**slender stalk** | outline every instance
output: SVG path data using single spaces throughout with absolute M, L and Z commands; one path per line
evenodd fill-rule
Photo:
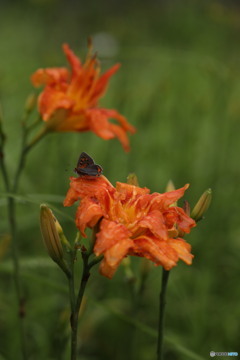
M 5 159 L 4 148 L 5 140 L 6 138 L 4 133 L 2 129 L 1 114 L 0 112 L 0 164 L 2 172 L 4 182 L 6 190 L 7 191 L 11 190 L 10 189 L 10 186 L 9 179 L 5 163 Z
M 166 271 L 163 267 L 162 272 L 162 281 L 160 294 L 159 313 L 158 331 L 157 354 L 157 360 L 163 360 L 163 347 L 164 329 L 164 321 L 165 313 L 166 297 L 166 293 L 169 275 L 171 271 Z
M 19 326 L 21 342 L 22 354 L 23 359 L 27 359 L 26 344 L 24 333 L 24 326 L 23 319 L 25 315 L 24 304 L 24 298 L 21 292 L 21 289 L 19 271 L 18 250 L 16 240 L 15 242 L 16 236 L 16 225 L 15 206 L 15 202 L 12 197 L 8 197 L 7 202 L 8 200 L 8 219 L 12 242 L 12 248 L 11 256 L 12 254 L 14 281 L 15 287 L 18 306 Z M 11 188 L 7 171 L 5 163 L 4 150 L 5 135 L 4 134 L 1 126 L 0 131 L 1 142 L 0 145 L 0 163 L 4 181 L 5 187 L 7 192 L 9 192 Z
M 17 238 L 16 217 L 16 213 L 15 198 L 8 196 L 8 219 L 12 242 L 12 252 L 11 252 L 13 264 L 13 271 L 14 281 L 18 306 L 18 313 L 20 332 L 21 344 L 22 356 L 24 360 L 27 360 L 26 341 L 24 328 L 25 306 L 25 300 L 23 295 L 21 283 L 20 278 L 20 274 L 19 259 Z M 6 168 L 4 154 L 4 150 L 5 134 L 3 133 L 1 123 L 0 124 L 0 164 L 3 176 L 6 191 L 15 194 L 17 190 L 21 174 L 24 168 L 26 156 L 28 152 L 46 133 L 46 128 L 39 132 L 33 140 L 27 145 L 27 140 L 28 130 L 25 125 L 26 115 L 23 122 L 22 147 L 18 165 L 13 181 L 13 185 L 11 186 Z
M 75 304 L 74 311 L 71 316 L 71 326 L 72 330 L 71 339 L 71 360 L 76 360 L 77 358 L 77 341 L 78 325 L 78 321 L 79 313 L 83 297 L 85 290 L 90 274 L 90 268 L 88 264 L 88 260 L 89 256 L 84 256 L 84 253 L 83 256 L 83 270 L 81 279 L 80 286 L 76 300 Z
M 27 130 L 25 129 L 23 133 L 22 148 L 21 152 L 17 169 L 15 174 L 12 191 L 15 193 L 17 192 L 20 176 L 24 168 L 26 159 L 26 156 L 30 149 L 35 145 L 46 135 L 47 131 L 45 127 L 33 138 L 33 139 L 27 146 L 26 142 L 27 134 Z
M 0 164 L 2 173 L 5 186 L 7 192 L 9 192 L 9 188 L 10 189 L 8 176 L 5 165 L 4 156 L 3 152 L 0 149 Z
M 18 312 L 20 332 L 22 352 L 23 359 L 27 359 L 26 341 L 25 336 L 24 326 L 25 308 L 25 301 L 22 290 L 20 279 L 20 272 L 19 265 L 18 248 L 16 238 L 16 219 L 15 202 L 13 198 L 9 197 L 8 200 L 8 215 L 11 235 L 12 243 L 12 250 L 11 255 L 12 253 L 13 269 L 14 269 L 13 273 L 17 299 L 18 305 Z
M 76 257 L 76 249 L 72 252 L 71 257 L 71 276 L 68 277 L 69 283 L 69 294 L 71 309 L 71 316 L 70 320 L 71 326 L 71 360 L 77 360 L 77 342 L 78 326 L 78 322 L 79 314 L 84 294 L 90 274 L 91 268 L 102 260 L 102 256 L 89 261 L 90 256 L 92 255 L 93 245 L 93 240 L 91 241 L 89 251 L 82 251 L 83 266 L 81 279 L 79 289 L 76 297 L 75 292 L 74 266 L 74 264 Z M 95 238 L 95 228 L 93 231 L 93 238 Z

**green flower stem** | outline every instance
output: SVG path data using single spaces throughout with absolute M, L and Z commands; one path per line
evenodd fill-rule
M 88 280 L 90 276 L 90 272 L 91 268 L 102 260 L 102 257 L 96 258 L 89 262 L 89 259 L 92 253 L 91 254 L 91 250 L 82 253 L 83 265 L 82 274 L 81 278 L 80 285 L 77 296 L 76 297 L 75 291 L 74 268 L 75 256 L 75 252 L 73 252 L 71 261 L 72 263 L 71 276 L 68 277 L 69 283 L 69 294 L 71 309 L 71 316 L 70 320 L 71 326 L 71 360 L 77 360 L 77 342 L 78 326 L 78 322 L 79 314 L 84 294 Z
M 71 267 L 69 276 L 66 277 L 68 277 L 69 291 L 69 296 L 71 311 L 71 316 L 70 321 L 72 325 L 72 314 L 74 313 L 75 309 L 75 305 L 76 301 L 75 296 L 75 285 L 74 272 L 74 268 L 75 256 L 73 252 L 70 253 L 71 258 L 70 265 Z
M 171 271 L 166 271 L 163 267 L 162 272 L 162 281 L 160 294 L 159 313 L 158 331 L 157 354 L 157 360 L 163 360 L 163 347 L 164 329 L 164 319 L 165 313 L 166 297 L 166 293 L 169 275 Z
M 83 297 L 85 290 L 90 274 L 90 270 L 88 264 L 88 257 L 83 256 L 83 269 L 82 276 L 78 293 L 75 303 L 74 311 L 71 315 L 71 326 L 72 330 L 71 341 L 71 360 L 76 360 L 77 358 L 77 341 L 78 325 L 78 321 L 79 313 Z
M 26 157 L 27 153 L 46 135 L 48 131 L 47 130 L 45 126 L 33 139 L 29 144 L 26 144 L 26 141 L 28 132 L 26 128 L 25 129 L 23 132 L 22 147 L 22 148 L 17 169 L 15 174 L 12 191 L 15 193 L 17 192 L 20 176 L 23 170 L 25 165 Z
M 42 121 L 42 119 L 40 115 L 34 122 L 27 127 L 27 131 L 29 132 L 39 125 Z
M 24 360 L 28 359 L 26 347 L 26 343 L 24 327 L 25 307 L 25 301 L 22 290 L 20 279 L 19 259 L 18 254 L 18 247 L 16 239 L 16 218 L 15 205 L 15 201 L 12 197 L 8 197 L 8 216 L 11 236 L 12 242 L 12 247 L 11 245 L 12 252 L 11 252 L 13 264 L 13 274 L 16 293 L 17 300 L 18 304 L 18 312 L 19 324 L 21 343 L 22 356 Z
M 19 256 L 18 251 L 17 233 L 16 220 L 16 209 L 15 198 L 8 196 L 8 219 L 12 243 L 11 250 L 12 248 L 11 257 L 12 255 L 14 281 L 18 306 L 18 313 L 20 332 L 21 342 L 22 358 L 25 360 L 29 357 L 27 355 L 26 344 L 24 326 L 25 308 L 24 310 L 25 300 L 23 294 L 20 278 Z M 1 122 L 0 125 L 0 164 L 3 176 L 6 191 L 15 194 L 17 193 L 18 186 L 21 174 L 24 168 L 27 153 L 41 138 L 47 133 L 46 128 L 43 128 L 33 139 L 28 145 L 27 142 L 28 130 L 26 127 L 25 122 L 28 117 L 24 117 L 23 122 L 22 147 L 18 165 L 13 181 L 13 185 L 11 187 L 5 163 L 4 154 L 4 149 L 5 135 L 2 130 Z
M 9 178 L 8 175 L 5 163 L 4 146 L 6 137 L 3 131 L 2 127 L 1 114 L 0 115 L 0 164 L 2 173 L 5 186 L 7 192 L 9 192 L 10 188 Z

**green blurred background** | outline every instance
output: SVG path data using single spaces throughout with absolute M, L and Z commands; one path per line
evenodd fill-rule
M 42 243 L 39 227 L 39 204 L 44 201 L 52 205 L 67 235 L 72 239 L 75 233 L 74 222 L 68 219 L 74 216 L 75 207 L 63 209 L 62 201 L 68 189 L 69 180 L 81 152 L 86 150 L 104 169 L 104 173 L 113 184 L 117 181 L 125 181 L 128 174 L 135 171 L 141 185 L 162 193 L 170 178 L 178 188 L 189 182 L 191 186 L 184 197 L 193 205 L 202 192 L 210 186 L 215 197 L 206 217 L 187 238 L 192 245 L 195 258 L 191 268 L 181 263 L 172 271 L 168 292 L 166 323 L 166 359 L 174 360 L 197 359 L 208 359 L 210 351 L 239 351 L 240 289 L 238 283 L 240 275 L 240 189 L 239 185 L 240 117 L 240 48 L 239 44 L 240 26 L 240 9 L 234 1 L 197 1 L 90 1 L 31 0 L 25 1 L 0 1 L 0 96 L 4 117 L 4 129 L 7 135 L 6 157 L 9 173 L 13 176 L 16 167 L 21 141 L 21 120 L 25 99 L 33 90 L 29 77 L 38 67 L 67 66 L 61 46 L 66 41 L 80 57 L 85 57 L 87 38 L 91 34 L 104 71 L 118 61 L 123 66 L 111 80 L 107 94 L 101 101 L 101 106 L 119 110 L 138 130 L 131 138 L 131 152 L 125 154 L 117 140 L 105 141 L 91 133 L 79 134 L 70 133 L 49 135 L 35 147 L 28 157 L 25 171 L 21 179 L 19 193 L 24 197 L 18 203 L 18 231 L 21 260 L 21 268 L 27 312 L 26 319 L 29 359 L 39 360 L 68 359 L 69 313 L 67 286 L 64 275 L 48 258 Z M 137 307 L 132 297 L 132 285 L 127 280 L 122 266 L 111 281 L 100 276 L 96 268 L 90 280 L 80 321 L 80 360 L 134 359 L 147 360 L 155 358 L 158 301 L 161 279 L 161 268 L 152 267 Z M 10 252 L 10 245 L 6 245 L 8 230 L 6 215 L 7 210 L 3 184 L 0 177 L 0 234 L 0 282 L 1 286 L 0 309 L 0 359 L 20 359 L 16 311 Z M 140 279 L 141 259 L 131 259 L 138 286 Z

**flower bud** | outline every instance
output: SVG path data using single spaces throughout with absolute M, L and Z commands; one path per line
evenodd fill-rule
M 133 283 L 137 280 L 136 279 L 132 270 L 131 265 L 131 261 L 129 257 L 127 257 L 122 260 L 122 264 L 124 268 L 125 276 L 126 281 L 129 283 Z
M 62 269 L 65 273 L 69 274 L 69 271 L 65 262 L 63 258 L 63 249 L 62 244 L 60 238 L 59 232 L 63 234 L 63 231 L 59 223 L 55 217 L 50 209 L 44 204 L 42 204 L 40 210 L 40 224 L 43 240 L 49 254 L 53 261 L 57 263 Z
M 168 192 L 176 190 L 175 186 L 172 180 L 170 179 L 167 184 L 165 191 L 166 192 Z
M 191 217 L 196 221 L 198 221 L 202 219 L 204 214 L 205 214 L 209 207 L 212 199 L 212 191 L 210 188 L 204 192 L 196 204 L 191 213 Z
M 135 173 L 130 173 L 127 178 L 127 183 L 131 185 L 138 186 L 139 188 L 139 184 L 138 179 Z
M 34 109 L 36 105 L 37 98 L 36 94 L 33 93 L 31 94 L 27 97 L 27 99 L 25 103 L 25 111 L 28 113 L 32 112 Z
M 172 180 L 170 179 L 167 184 L 166 187 L 165 192 L 169 192 L 174 191 L 176 190 L 175 186 Z M 173 203 L 169 206 L 177 206 L 177 201 Z

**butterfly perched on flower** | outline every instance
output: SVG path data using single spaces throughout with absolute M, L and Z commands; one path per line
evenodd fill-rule
M 86 176 L 93 177 L 97 177 L 101 175 L 103 170 L 101 166 L 96 164 L 95 163 L 94 161 L 87 153 L 83 152 L 80 155 L 77 165 L 77 167 L 73 170 L 80 176 Z

